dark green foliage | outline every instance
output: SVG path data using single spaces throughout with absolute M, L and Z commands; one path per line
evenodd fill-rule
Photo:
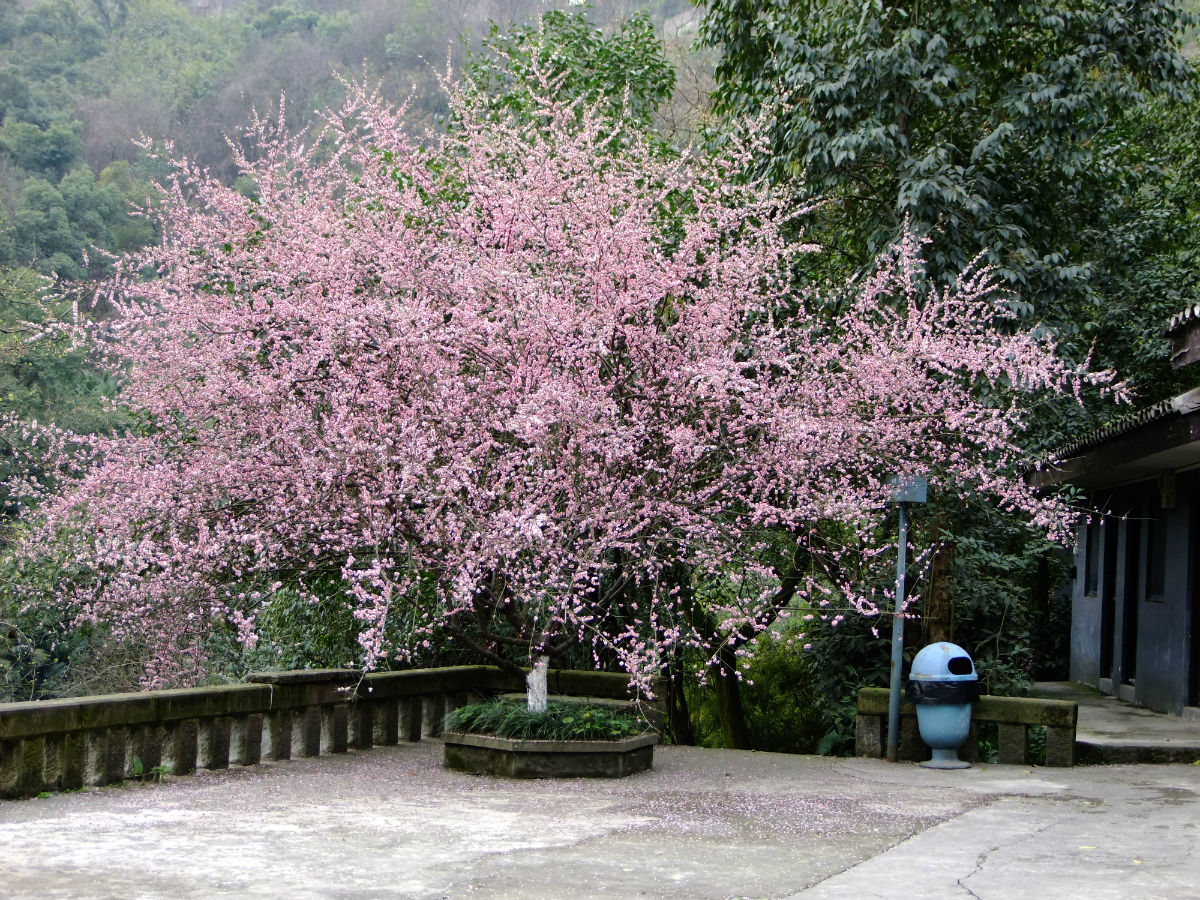
M 121 418 L 104 409 L 103 403 L 115 393 L 114 380 L 96 365 L 86 341 L 73 341 L 71 297 L 51 293 L 47 280 L 29 269 L 0 269 L 0 417 L 0 501 L 0 698 L 11 700 L 41 699 L 93 689 L 102 690 L 132 684 L 124 675 L 122 650 L 88 625 L 79 626 L 53 601 L 61 578 L 74 562 L 65 550 L 60 559 L 49 553 L 40 566 L 18 562 L 3 550 L 11 543 L 13 521 L 30 503 L 29 489 L 51 484 L 57 470 L 46 460 L 47 442 L 10 419 L 53 423 L 78 433 L 91 433 L 120 426 Z
M 754 648 L 753 660 L 741 692 L 754 749 L 775 752 L 798 753 L 820 753 L 829 751 L 825 739 L 831 728 L 829 712 L 822 698 L 814 688 L 816 680 L 812 659 L 793 638 L 768 633 L 760 637 Z
M 836 720 L 828 696 L 822 689 L 823 679 L 817 674 L 815 656 L 801 649 L 800 643 L 794 640 L 794 628 L 780 634 L 766 632 L 751 646 L 752 654 L 743 675 L 740 691 L 752 748 L 761 751 L 792 753 L 827 753 L 833 744 L 827 739 Z M 715 696 L 711 688 L 693 682 L 688 688 L 688 705 L 692 712 L 694 735 L 697 745 L 719 747 L 724 745 Z
M 27 10 L 16 27 L 13 39 L 21 42 L 24 52 L 33 59 L 32 74 L 40 78 L 71 71 L 75 64 L 91 59 L 103 51 L 103 32 L 96 22 L 83 13 L 79 5 L 68 0 L 43 0 Z
M 814 195 L 839 198 L 837 216 L 846 216 L 859 248 L 872 256 L 894 239 L 907 216 L 920 231 L 942 227 L 930 264 L 943 272 L 957 270 L 985 247 L 1015 285 L 1050 277 L 1056 265 L 1031 240 L 1053 228 L 1047 201 L 1073 199 L 1074 182 L 1088 176 L 1098 148 L 1092 140 L 1121 106 L 1141 102 L 1148 90 L 1185 94 L 1192 76 L 1175 43 L 1180 15 L 1171 3 L 1045 2 L 1017 0 L 985 4 L 934 2 L 917 6 L 879 3 L 718 0 L 710 5 L 703 29 L 704 41 L 722 49 L 717 100 L 728 112 L 775 112 L 773 152 L 764 163 L 777 180 L 803 176 Z M 1049 198 L 1035 192 L 1052 186 Z
M 0 47 L 0 103 L 4 108 L 3 126 L 0 130 L 0 159 L 7 163 L 7 189 L 1 197 L 0 214 L 4 215 L 4 240 L 0 242 L 0 266 L 30 266 L 68 281 L 103 275 L 105 268 L 100 250 L 121 251 L 151 240 L 154 232 L 144 220 L 131 220 L 129 214 L 132 205 L 144 205 L 151 189 L 146 177 L 133 177 L 125 162 L 103 169 L 98 179 L 85 160 L 85 124 L 75 118 L 78 99 L 71 87 L 77 79 L 88 80 L 81 68 L 84 58 L 64 57 L 60 71 L 40 78 L 35 73 L 44 60 L 31 58 L 25 36 L 15 38 L 9 48 Z M 125 141 L 130 150 L 134 149 L 127 134 Z
M 1061 584 L 1067 572 L 1063 549 L 1049 544 L 1012 518 L 985 507 L 960 512 L 952 534 L 945 535 L 952 558 L 951 579 L 948 592 L 951 602 L 949 640 L 964 647 L 973 657 L 984 693 L 1015 697 L 1026 693 L 1038 677 L 1065 677 L 1070 622 L 1063 598 L 1054 588 Z
M 357 644 L 358 624 L 349 608 L 337 601 L 336 588 L 330 587 L 330 596 L 319 601 L 312 601 L 299 596 L 294 590 L 281 589 L 264 600 L 256 619 L 260 639 L 252 649 L 238 644 L 233 628 L 217 628 L 209 641 L 212 670 L 237 680 L 254 671 L 352 667 L 361 662 L 362 648 Z
M 29 486 L 51 484 L 57 470 L 46 460 L 46 440 L 36 440 L 32 432 L 3 420 L 0 424 L 0 585 L 0 697 L 8 700 L 39 699 L 92 690 L 104 691 L 132 685 L 126 652 L 90 626 L 79 626 L 53 601 L 61 579 L 73 560 L 47 555 L 42 566 L 19 563 L 3 550 L 11 541 L 12 522 L 30 503 Z M 52 422 L 78 433 L 92 433 L 121 426 L 120 417 L 104 409 L 104 401 L 115 393 L 114 380 L 96 365 L 85 342 L 72 344 L 71 333 L 54 329 L 72 322 L 70 298 L 50 294 L 45 280 L 32 271 L 0 269 L 0 414 L 43 423 Z
M 87 166 L 74 167 L 56 185 L 37 175 L 27 178 L 11 213 L 7 243 L 0 251 L 0 265 L 30 265 L 45 273 L 71 282 L 101 275 L 106 271 L 105 257 L 99 251 L 133 249 L 153 238 L 153 229 L 145 219 L 129 217 L 132 203 L 144 204 L 150 189 L 146 181 L 129 179 L 125 162 L 106 169 L 98 180 Z
M 61 178 L 82 153 L 82 123 L 54 123 L 43 129 L 34 123 L 9 120 L 0 131 L 0 143 L 15 163 L 28 171 L 48 174 Z
M 1162 330 L 1169 316 L 1200 298 L 1194 273 L 1200 245 L 1195 73 L 1180 50 L 1181 29 L 1195 20 L 1168 0 L 1004 0 L 994 3 L 780 0 L 711 0 L 702 27 L 702 41 L 719 51 L 717 105 L 725 113 L 764 115 L 772 149 L 761 157 L 761 171 L 825 201 L 809 219 L 807 236 L 827 247 L 804 277 L 817 281 L 861 272 L 907 228 L 929 237 L 929 277 L 945 284 L 980 253 L 1014 291 L 1013 309 L 1051 329 L 1067 357 L 1115 369 L 1139 391 L 1139 402 L 1160 399 L 1189 385 L 1170 366 Z M 1070 610 L 1056 588 L 1065 573 L 1060 556 L 1008 514 L 974 504 L 970 510 L 923 510 L 914 535 L 918 550 L 945 541 L 942 593 L 947 606 L 949 637 L 974 655 L 988 691 L 1019 694 L 1035 678 L 1064 676 Z M 858 686 L 887 684 L 890 620 L 864 621 L 851 615 L 835 629 L 816 623 L 809 633 L 816 684 L 846 749 L 853 734 L 853 698 Z M 1026 440 L 1032 448 L 1049 447 L 1114 415 L 1108 404 L 1036 406 Z M 906 628 L 909 657 L 925 642 L 927 621 L 915 619 Z
M 663 45 L 650 18 L 641 13 L 626 20 L 609 36 L 582 14 L 548 9 L 535 25 L 511 26 L 503 31 L 495 24 L 483 42 L 483 52 L 473 57 L 467 70 L 478 85 L 496 99 L 498 109 L 527 116 L 536 112 L 535 96 L 547 96 L 547 85 L 552 86 L 554 100 L 561 103 L 580 102 L 587 107 L 595 107 L 615 122 L 623 122 L 645 132 L 649 128 L 654 111 L 671 95 L 675 81 L 674 71 L 665 58 Z
M 829 247 L 821 275 L 860 271 L 906 227 L 930 236 L 929 273 L 936 281 L 949 281 L 980 252 L 1018 296 L 1017 308 L 1053 326 L 1069 356 L 1082 360 L 1099 328 L 1109 326 L 1113 349 L 1155 336 L 1163 324 L 1147 311 L 1133 317 L 1104 316 L 1130 251 L 1142 258 L 1137 222 L 1154 208 L 1137 200 L 1162 189 L 1156 174 L 1126 142 L 1129 113 L 1158 97 L 1189 100 L 1195 75 L 1178 48 L 1179 27 L 1191 21 L 1168 0 L 1111 3 L 1106 0 L 1006 0 L 996 3 L 864 3 L 779 0 L 713 0 L 703 23 L 703 41 L 721 51 L 716 102 L 726 113 L 770 113 L 771 152 L 763 156 L 764 169 L 777 180 L 802 179 L 808 194 L 830 200 L 815 212 L 809 234 Z M 1109 245 L 1103 235 L 1123 227 L 1128 237 L 1123 248 Z M 1100 364 L 1136 362 L 1117 352 Z M 1194 168 L 1173 170 L 1193 182 Z M 1040 425 L 1053 429 L 1053 415 Z
M 986 503 L 949 509 L 935 502 L 914 512 L 911 539 L 917 552 L 940 542 L 947 561 L 943 634 L 931 634 L 931 567 L 914 564 L 909 572 L 909 597 L 916 597 L 905 630 L 905 676 L 913 656 L 933 640 L 948 640 L 963 647 L 973 657 L 983 693 L 1010 696 L 1026 695 L 1035 679 L 1065 679 L 1069 656 L 1070 604 L 1059 588 L 1067 574 L 1068 560 L 1062 548 L 1047 543 L 1042 535 Z M 834 751 L 852 753 L 858 688 L 889 686 L 892 616 L 883 614 L 870 618 L 850 614 L 835 627 L 814 618 L 806 634 L 814 690 L 824 704 L 835 736 Z M 876 586 L 882 591 L 892 589 L 891 583 Z
M 604 706 L 572 702 L 551 702 L 544 713 L 531 712 L 524 701 L 504 698 L 490 700 L 458 708 L 447 715 L 445 723 L 446 730 L 492 735 L 500 737 L 536 740 L 612 740 L 639 734 L 647 730 L 647 724 L 630 711 Z
M 1200 130 L 1200 102 L 1181 103 L 1162 100 L 1126 109 L 1112 124 L 1107 166 L 1113 173 L 1113 184 L 1096 219 L 1096 225 L 1083 234 L 1092 254 L 1102 262 L 1095 271 L 1095 303 L 1081 327 L 1084 338 L 1095 341 L 1097 358 L 1116 366 L 1137 392 L 1139 403 L 1155 401 L 1194 386 L 1194 375 L 1172 369 L 1163 328 L 1168 318 L 1200 300 L 1200 281 L 1193 276 L 1200 264 L 1200 147 L 1195 139 Z
M 50 605 L 22 609 L 7 602 L 0 601 L 0 702 L 47 699 L 68 693 L 71 680 L 85 664 L 91 650 L 91 635 L 88 629 L 74 627 L 64 622 L 60 610 Z
M 112 640 L 103 629 L 77 621 L 54 600 L 61 577 L 72 572 L 73 560 L 64 552 L 57 558 L 49 555 L 38 563 L 15 560 L 11 554 L 0 554 L 0 702 L 49 699 L 56 697 L 135 690 L 140 670 L 140 658 L 134 646 Z
M 361 665 L 363 652 L 358 640 L 360 625 L 348 603 L 345 584 L 332 575 L 314 577 L 308 573 L 297 573 L 309 594 L 303 596 L 293 581 L 274 588 L 265 584 L 245 585 L 247 593 L 257 592 L 260 598 L 255 617 L 258 639 L 252 648 L 238 642 L 235 628 L 230 623 L 214 623 L 206 643 L 206 668 L 213 679 L 240 681 L 249 673 L 261 671 L 321 668 L 353 668 Z M 379 667 L 385 669 L 427 668 L 488 662 L 471 653 L 454 648 L 445 640 L 435 640 L 426 648 L 418 648 L 409 659 L 380 661 Z M 398 613 L 388 619 L 388 639 L 398 645 L 409 644 L 407 630 L 414 624 Z
M 263 39 L 276 39 L 290 33 L 312 32 L 321 23 L 322 17 L 312 10 L 299 10 L 286 6 L 276 6 L 267 9 L 252 19 L 250 25 Z
M 890 618 L 885 616 L 873 618 L 849 615 L 836 626 L 815 620 L 810 622 L 804 639 L 809 648 L 804 657 L 812 676 L 811 687 L 822 707 L 829 724 L 824 750 L 836 756 L 853 754 L 854 744 L 857 691 L 862 686 L 887 687 L 890 669 Z
M 45 280 L 29 270 L 0 270 L 0 414 L 43 423 L 51 422 L 77 433 L 93 433 L 121 426 L 122 418 L 104 408 L 105 400 L 115 395 L 115 380 L 98 366 L 89 346 L 66 329 L 72 322 L 71 298 L 50 294 Z M 51 475 L 44 461 L 46 441 L 34 441 L 25 429 L 0 421 L 0 520 L 15 517 L 25 499 L 20 484 L 10 484 L 9 479 L 28 478 L 41 482 Z

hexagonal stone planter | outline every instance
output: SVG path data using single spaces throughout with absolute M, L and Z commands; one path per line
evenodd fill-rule
M 441 735 L 444 742 L 444 767 L 466 773 L 516 778 L 622 777 L 650 769 L 657 735 L 649 733 L 612 741 L 596 740 L 561 741 L 527 740 L 496 737 L 488 735 L 448 732 Z

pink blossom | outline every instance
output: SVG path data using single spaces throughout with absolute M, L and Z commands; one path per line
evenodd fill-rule
M 778 574 L 760 561 L 767 531 L 785 531 L 811 551 L 821 520 L 842 521 L 865 537 L 881 516 L 890 472 L 926 475 L 935 490 L 966 496 L 984 491 L 1058 538 L 1067 533 L 1069 513 L 1054 497 L 1034 494 L 1021 478 L 1023 409 L 1017 402 L 986 403 L 984 385 L 1072 395 L 1087 374 L 1058 362 L 1051 341 L 1017 329 L 989 271 L 966 271 L 953 291 L 928 289 L 915 240 L 902 242 L 865 281 L 847 286 L 839 314 L 829 317 L 827 297 L 794 294 L 790 274 L 808 249 L 784 238 L 796 210 L 768 187 L 712 175 L 737 170 L 757 145 L 732 143 L 728 158 L 669 157 L 635 137 L 614 156 L 600 121 L 556 107 L 537 128 L 491 118 L 453 91 L 455 131 L 416 143 L 406 137 L 403 115 L 355 85 L 321 142 L 287 135 L 276 122 L 255 122 L 256 151 L 235 160 L 259 193 L 246 199 L 185 159 L 177 161 L 156 210 L 162 243 L 121 260 L 106 293 L 121 314 L 106 337 L 125 403 L 147 427 L 124 436 L 96 440 L 59 495 L 46 500 L 23 552 L 33 557 L 53 546 L 77 560 L 62 593 L 79 615 L 158 642 L 148 681 L 178 679 L 201 664 L 204 635 L 215 620 L 232 622 L 241 640 L 253 642 L 256 610 L 276 590 L 355 608 L 366 665 L 449 631 L 467 640 L 466 621 L 484 653 L 515 632 L 535 657 L 566 640 L 593 644 L 644 683 L 672 644 L 719 652 L 723 641 L 764 629 L 777 615 Z M 796 602 L 824 608 L 834 586 L 871 613 L 875 599 L 815 573 L 797 587 Z M 714 635 L 696 633 L 682 610 L 694 592 L 717 627 Z M 867 566 L 860 544 L 821 552 Z M 332 576 L 344 589 L 315 593 Z

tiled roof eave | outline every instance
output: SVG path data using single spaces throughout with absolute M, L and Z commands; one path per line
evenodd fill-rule
M 1168 323 L 1165 333 L 1170 334 L 1179 329 L 1196 321 L 1200 321 L 1200 302 L 1185 309 L 1171 318 Z
M 1120 417 L 1106 424 L 1056 446 L 1050 452 L 1050 461 L 1061 461 L 1075 456 L 1088 449 L 1133 431 L 1142 426 L 1168 417 L 1178 412 L 1174 398 L 1170 398 L 1125 416 Z

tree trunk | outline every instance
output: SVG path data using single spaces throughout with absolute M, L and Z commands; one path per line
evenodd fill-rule
M 718 655 L 718 663 L 709 668 L 708 675 L 716 694 L 719 716 L 724 743 L 727 748 L 747 750 L 752 749 L 749 731 L 746 723 L 736 666 L 737 659 L 733 649 L 725 646 Z
M 923 618 L 925 643 L 935 643 L 951 640 L 951 609 L 950 586 L 952 572 L 953 550 L 950 544 L 944 542 L 936 550 L 931 564 L 929 585 Z
M 695 745 L 695 738 L 687 702 L 684 682 L 685 676 L 682 660 L 676 650 L 669 672 L 666 701 L 668 718 L 667 726 L 672 741 L 678 745 Z
M 529 711 L 535 713 L 543 713 L 547 710 L 548 702 L 548 689 L 547 682 L 549 658 L 545 656 L 537 656 L 532 661 L 531 670 L 526 677 L 527 689 L 527 703 Z

